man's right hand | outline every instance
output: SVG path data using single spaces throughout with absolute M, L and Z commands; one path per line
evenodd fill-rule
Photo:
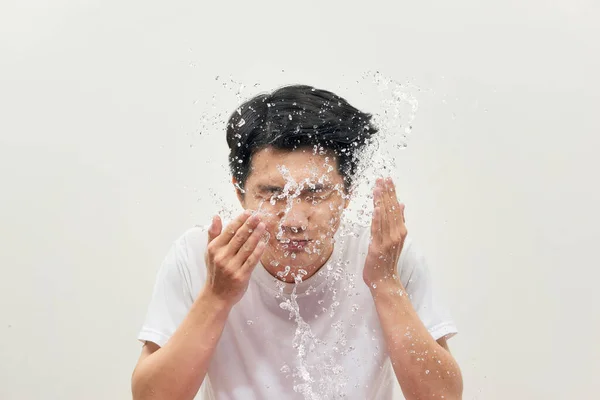
M 208 232 L 208 244 L 205 256 L 205 261 L 207 268 L 207 278 L 204 290 L 231 306 L 238 302 L 242 297 L 247 289 L 252 271 L 259 261 L 266 247 L 266 243 L 262 238 L 266 228 L 258 215 L 246 210 L 223 230 L 221 220 L 218 216 L 214 217 Z
M 241 299 L 247 288 L 251 274 L 264 252 L 266 245 L 262 238 L 266 230 L 259 217 L 246 211 L 223 230 L 219 216 L 214 217 L 208 233 L 208 245 L 205 255 L 207 270 L 207 277 L 205 286 L 183 320 L 168 341 L 162 348 L 151 342 L 146 343 L 132 377 L 132 391 L 134 399 L 193 399 L 205 378 L 211 360 L 227 320 L 228 314 L 234 304 Z

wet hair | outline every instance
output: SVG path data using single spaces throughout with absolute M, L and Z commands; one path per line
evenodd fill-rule
M 338 170 L 343 177 L 346 190 L 350 189 L 357 167 L 356 153 L 367 144 L 369 138 L 378 131 L 371 121 L 372 116 L 353 107 L 344 99 L 331 92 L 304 85 L 292 85 L 280 88 L 268 94 L 261 94 L 245 102 L 230 116 L 227 126 L 227 142 L 230 150 L 229 157 L 229 164 L 232 175 L 236 178 L 239 187 L 243 189 L 250 174 L 252 157 L 257 152 L 268 147 L 284 150 L 291 150 L 316 146 L 320 149 L 332 151 L 337 158 Z

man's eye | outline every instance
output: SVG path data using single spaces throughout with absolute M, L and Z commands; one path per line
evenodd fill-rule
M 327 194 L 327 192 L 325 189 L 316 187 L 318 188 L 309 188 L 308 191 L 311 194 L 309 195 L 314 195 L 323 196 Z
M 311 190 L 309 195 L 307 196 L 307 200 L 310 201 L 319 201 L 326 200 L 328 197 L 330 193 L 322 190 L 317 190 L 313 191 Z
M 285 196 L 280 192 L 272 192 L 270 199 L 271 203 L 280 202 L 285 199 Z

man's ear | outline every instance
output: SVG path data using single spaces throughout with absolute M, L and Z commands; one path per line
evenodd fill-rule
M 243 190 L 239 184 L 239 183 L 235 177 L 232 177 L 232 183 L 236 192 L 237 197 L 239 201 L 243 208 L 245 203 L 244 199 L 244 195 Z

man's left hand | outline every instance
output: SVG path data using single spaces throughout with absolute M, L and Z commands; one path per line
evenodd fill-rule
M 372 291 L 381 288 L 394 288 L 403 289 L 397 270 L 397 266 L 407 233 L 404 215 L 404 205 L 398 202 L 394 184 L 391 178 L 381 179 L 376 180 L 373 196 L 374 208 L 371 227 L 371 241 L 363 272 L 363 279 Z

